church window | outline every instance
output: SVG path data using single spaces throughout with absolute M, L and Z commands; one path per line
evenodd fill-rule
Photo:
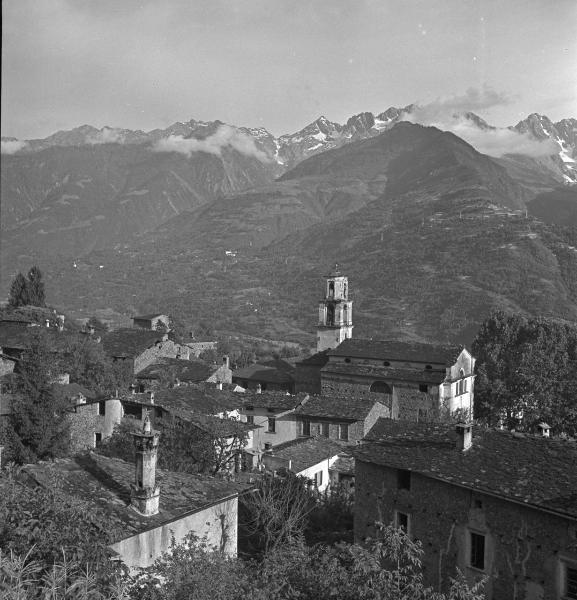
M 329 298 L 333 298 L 334 297 L 335 287 L 334 282 L 330 282 L 329 285 L 328 294 Z
M 334 325 L 335 315 L 335 308 L 332 304 L 327 307 L 327 325 L 331 326 Z

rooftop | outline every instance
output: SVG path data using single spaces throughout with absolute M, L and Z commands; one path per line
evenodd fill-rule
M 382 341 L 350 338 L 343 341 L 339 346 L 329 351 L 329 356 L 357 357 L 385 360 L 392 360 L 443 364 L 449 366 L 455 362 L 462 349 L 457 346 L 447 346 L 416 342 L 390 341 Z
M 52 383 L 52 388 L 55 392 L 60 394 L 65 397 L 70 399 L 75 397 L 81 394 L 88 399 L 92 399 L 96 398 L 97 394 L 85 387 L 77 383 L 61 384 L 63 383 Z
M 271 409 L 277 412 L 281 412 L 294 409 L 300 405 L 308 401 L 310 396 L 305 393 L 300 393 L 295 395 L 291 395 L 281 391 L 270 391 L 258 393 L 248 391 L 240 396 L 244 409 L 250 407 Z
M 309 357 L 298 361 L 297 364 L 302 365 L 310 366 L 317 365 L 324 366 L 328 362 L 329 358 L 328 354 L 329 350 L 328 349 L 316 353 Z
M 396 468 L 405 469 L 453 484 L 493 494 L 531 506 L 577 518 L 577 442 L 504 431 L 474 428 L 473 446 L 465 452 L 456 451 L 454 426 L 443 423 L 415 423 L 380 418 L 367 435 L 363 444 L 351 450 L 356 460 Z
M 286 383 L 292 383 L 294 379 L 292 374 L 286 367 L 280 368 L 276 366 L 270 366 L 262 364 L 254 364 L 232 372 L 232 377 L 236 379 L 241 379 L 266 382 L 269 383 L 277 383 L 281 384 Z
M 213 436 L 221 438 L 231 438 L 237 435 L 248 434 L 251 430 L 258 429 L 260 426 L 243 422 L 235 419 L 227 418 L 221 418 L 214 416 L 197 414 L 191 416 L 189 420 L 200 429 Z
M 310 396 L 309 400 L 304 404 L 296 409 L 295 414 L 308 417 L 321 417 L 330 419 L 358 421 L 365 419 L 378 401 L 373 398 L 369 398 L 365 396 L 343 395 L 344 396 L 332 395 L 330 396 Z
M 446 376 L 445 371 L 408 368 L 402 369 L 400 368 L 361 364 L 328 362 L 322 369 L 322 373 L 348 373 L 356 375 L 363 375 L 381 380 L 398 381 L 408 381 L 425 384 L 440 384 L 445 380 Z
M 150 320 L 154 319 L 158 317 L 162 317 L 162 316 L 166 317 L 169 316 L 162 313 L 156 313 L 152 314 L 140 315 L 132 317 L 134 321 L 135 320 Z
M 280 444 L 274 447 L 271 453 L 272 456 L 292 461 L 291 471 L 299 473 L 308 468 L 318 464 L 324 460 L 343 453 L 346 448 L 345 445 L 321 436 L 307 438 L 301 438 Z
M 155 380 L 160 379 L 164 375 L 170 374 L 181 381 L 186 382 L 202 382 L 209 378 L 219 367 L 215 365 L 209 365 L 203 361 L 187 360 L 174 358 L 162 357 L 152 364 L 140 371 L 136 376 L 139 379 L 151 379 Z
M 133 358 L 137 356 L 157 342 L 161 341 L 166 337 L 166 332 L 129 328 L 123 328 L 107 333 L 102 336 L 102 344 L 106 353 L 112 357 Z
M 94 453 L 88 453 L 74 458 L 60 459 L 53 462 L 42 462 L 24 467 L 24 471 L 41 485 L 50 485 L 51 477 L 57 476 L 64 492 L 73 497 L 88 501 L 104 511 L 109 518 L 111 526 L 122 529 L 123 533 L 115 542 L 180 518 L 188 513 L 192 513 L 244 491 L 246 486 L 238 483 L 222 481 L 208 475 L 177 473 L 160 470 L 156 470 L 156 481 L 160 488 L 160 505 L 158 514 L 148 517 L 141 516 L 129 506 L 130 498 L 130 485 L 134 482 L 135 472 L 135 465 L 116 458 L 105 457 Z

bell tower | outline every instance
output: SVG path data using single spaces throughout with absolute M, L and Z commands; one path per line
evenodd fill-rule
M 352 302 L 348 298 L 348 278 L 342 275 L 337 263 L 329 275 L 325 276 L 326 281 L 325 288 L 325 297 L 319 303 L 319 320 L 317 330 L 317 352 L 336 347 L 344 340 L 352 337 Z

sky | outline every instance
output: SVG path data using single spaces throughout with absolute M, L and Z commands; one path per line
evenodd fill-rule
M 238 126 L 265 127 L 275 135 L 297 131 L 321 115 L 341 123 L 352 115 L 365 111 L 377 112 L 414 103 L 474 111 L 495 126 L 513 125 L 534 111 L 556 120 L 577 115 L 577 0 L 2 0 L 1 135 L 24 139 L 40 138 L 85 124 L 147 130 L 165 127 L 180 120 L 218 120 Z

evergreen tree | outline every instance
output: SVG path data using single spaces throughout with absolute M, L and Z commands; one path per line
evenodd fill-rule
M 65 418 L 69 402 L 63 397 L 53 393 L 52 382 L 57 373 L 55 369 L 55 360 L 45 332 L 41 329 L 33 334 L 30 348 L 23 356 L 19 363 L 19 372 L 16 384 L 16 392 L 12 407 L 10 435 L 8 441 L 12 455 L 17 462 L 21 463 L 63 456 L 67 453 L 70 441 L 69 424 Z
M 42 280 L 42 274 L 40 270 L 37 266 L 32 266 L 28 273 L 28 284 L 29 304 L 40 307 L 45 307 L 45 288 L 44 283 Z
M 10 289 L 8 303 L 11 308 L 16 308 L 28 305 L 29 303 L 29 285 L 27 280 L 22 273 L 18 273 L 12 282 Z

